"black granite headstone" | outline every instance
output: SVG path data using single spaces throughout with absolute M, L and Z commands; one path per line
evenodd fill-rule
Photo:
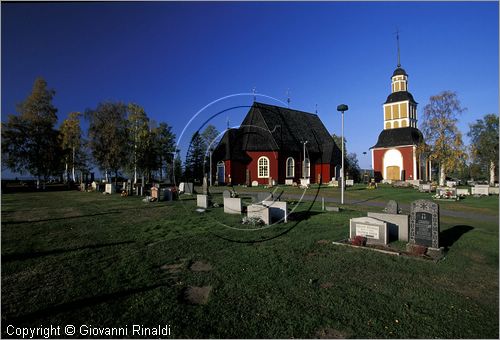
M 415 244 L 433 248 L 439 248 L 439 233 L 440 229 L 439 224 L 439 207 L 437 203 L 426 200 L 418 200 L 411 203 L 410 225 L 410 232 L 409 243 Z

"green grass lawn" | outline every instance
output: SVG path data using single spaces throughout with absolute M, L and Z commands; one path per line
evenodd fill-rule
M 194 198 L 175 202 L 145 203 L 136 197 L 75 192 L 2 194 L 2 337 L 8 325 L 23 326 L 83 324 L 99 327 L 122 327 L 134 324 L 149 326 L 170 324 L 172 337 L 299 338 L 332 336 L 374 338 L 498 338 L 498 223 L 481 221 L 481 214 L 498 215 L 498 196 L 474 200 L 469 198 L 457 203 L 472 213 L 470 219 L 441 217 L 441 242 L 450 248 L 445 259 L 437 263 L 382 254 L 366 250 L 333 245 L 330 241 L 347 238 L 349 218 L 365 215 L 365 210 L 380 211 L 380 208 L 350 206 L 340 213 L 322 213 L 318 203 L 303 202 L 297 205 L 295 220 L 260 230 L 241 230 L 240 216 L 225 215 L 219 207 L 203 213 L 196 213 Z M 383 188 L 371 191 L 348 189 L 349 197 L 388 199 L 408 202 L 421 195 L 412 190 Z M 190 305 L 184 298 L 187 286 L 211 286 L 208 304 Z M 209 263 L 212 270 L 199 272 L 189 269 L 197 260 Z M 161 269 L 165 264 L 175 269 Z

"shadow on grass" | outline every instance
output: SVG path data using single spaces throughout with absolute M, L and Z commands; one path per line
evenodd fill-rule
M 41 257 L 78 251 L 88 249 L 96 249 L 113 246 L 135 243 L 135 241 L 121 241 L 123 242 L 118 242 L 98 244 L 84 246 L 76 248 L 64 249 L 56 249 L 47 251 L 37 252 L 14 253 L 10 254 L 6 254 L 1 256 L 2 262 L 7 262 L 24 260 Z
M 349 202 L 351 204 L 358 204 L 370 201 L 380 199 L 378 198 L 383 198 L 383 197 L 381 194 L 380 196 L 376 196 L 371 198 L 369 198 L 362 200 Z M 384 206 L 385 204 L 381 202 L 380 201 L 381 206 Z
M 313 216 L 323 213 L 321 212 L 313 211 L 307 210 L 309 211 L 292 212 L 294 213 L 289 214 L 289 217 L 290 221 L 302 221 L 307 220 Z
M 64 220 L 78 218 L 92 217 L 97 216 L 122 213 L 122 211 L 108 211 L 110 212 L 105 212 L 92 214 L 73 216 L 64 217 L 34 220 L 30 220 L 12 221 L 2 222 L 2 225 L 17 224 L 31 223 L 46 222 Z
M 466 225 L 456 225 L 446 230 L 445 230 L 440 233 L 441 245 L 444 247 L 448 248 L 452 246 L 462 235 L 474 229 L 472 226 Z
M 46 307 L 27 314 L 11 317 L 5 317 L 10 322 L 27 322 L 51 315 L 62 313 L 67 313 L 76 310 L 108 302 L 120 301 L 131 295 L 147 292 L 162 287 L 169 287 L 173 284 L 163 282 L 147 286 L 127 289 L 113 293 L 98 295 L 80 299 L 68 302 L 53 306 Z

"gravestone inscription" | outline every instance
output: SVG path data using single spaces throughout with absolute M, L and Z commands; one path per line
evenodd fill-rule
M 434 202 L 426 200 L 418 200 L 411 203 L 410 224 L 410 233 L 409 242 L 411 243 L 433 248 L 439 248 L 439 233 L 440 229 L 439 224 L 439 205 Z

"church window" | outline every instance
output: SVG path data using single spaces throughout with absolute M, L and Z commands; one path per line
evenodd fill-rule
M 391 123 L 390 122 L 386 122 L 385 127 L 386 129 L 390 129 L 391 127 Z
M 401 124 L 401 127 L 407 127 L 407 121 L 405 120 L 403 120 Z
M 263 156 L 258 159 L 258 178 L 268 178 L 269 176 L 269 160 L 267 157 Z
M 305 158 L 304 163 L 304 171 L 306 178 L 309 178 L 310 176 L 310 160 L 307 158 Z
M 394 128 L 399 128 L 399 123 L 400 122 L 396 121 L 394 123 Z
M 397 105 L 393 105 L 393 119 L 397 119 L 400 118 L 399 111 L 399 104 L 395 104 Z
M 294 177 L 295 175 L 295 168 L 294 159 L 291 157 L 290 156 L 287 160 L 286 165 L 287 163 L 286 177 Z

